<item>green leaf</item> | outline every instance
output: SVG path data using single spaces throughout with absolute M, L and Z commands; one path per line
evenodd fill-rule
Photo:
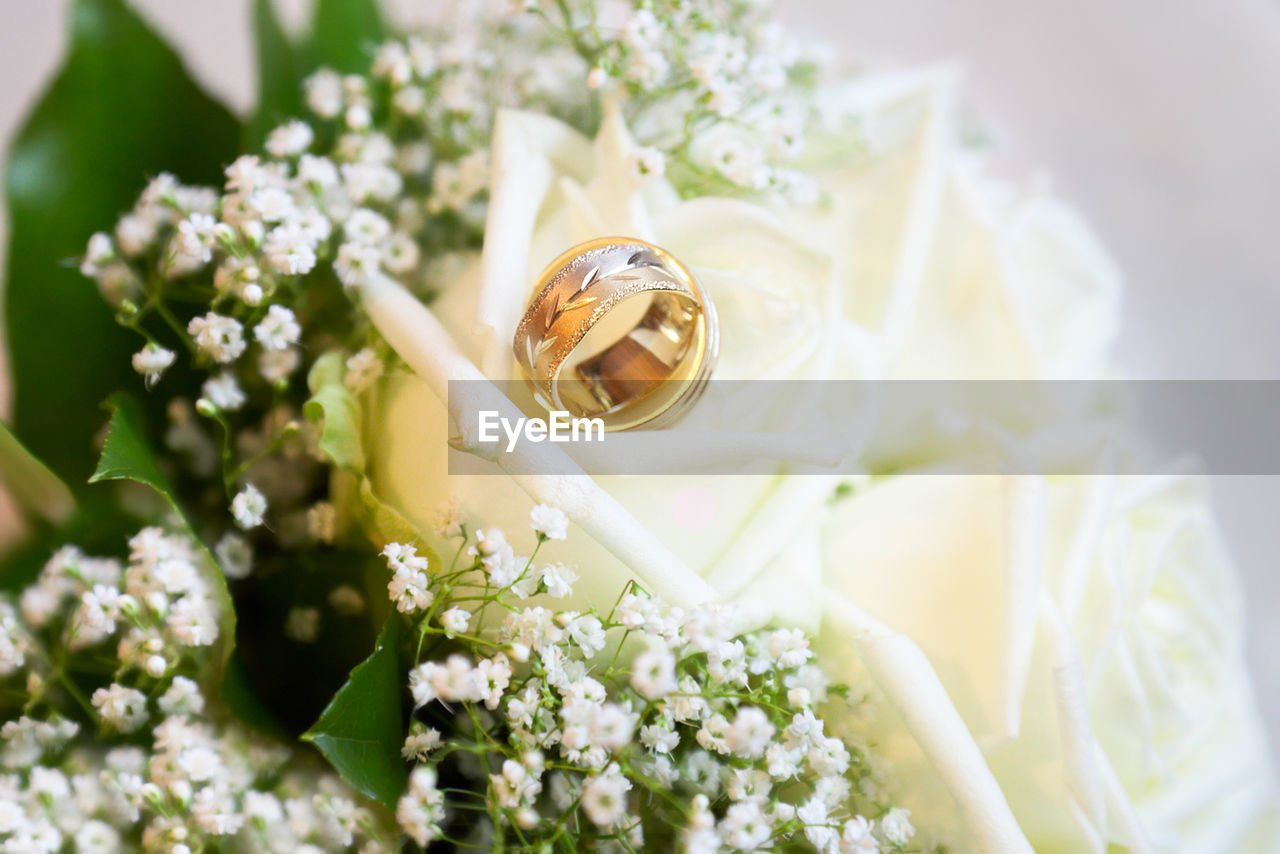
M 308 375 L 308 385 L 313 395 L 304 405 L 303 412 L 311 422 L 320 426 L 319 448 L 341 469 L 330 482 L 330 494 L 339 509 L 340 517 L 359 520 L 367 537 L 375 543 L 398 542 L 413 544 L 434 568 L 440 566 L 438 542 L 422 531 L 376 493 L 366 474 L 361 398 L 351 394 L 344 384 L 345 363 L 340 353 L 332 351 L 318 358 Z
M 258 77 L 258 103 L 246 129 L 246 150 L 259 150 L 268 132 L 290 117 L 300 116 L 302 111 L 302 64 L 295 47 L 279 21 L 274 0 L 254 0 L 252 18 L 255 39 Z
M 125 393 L 116 393 L 107 403 L 111 416 L 98 466 L 90 479 L 91 483 L 115 480 L 130 480 L 149 486 L 163 498 L 182 522 L 191 538 L 198 546 L 205 559 L 203 568 L 219 608 L 219 636 L 214 660 L 217 665 L 207 680 L 212 688 L 220 684 L 224 669 L 235 643 L 236 616 L 224 575 L 214 558 L 197 535 L 182 510 L 168 480 L 150 449 L 143 431 L 141 410 L 136 401 Z
M 110 398 L 107 405 L 111 416 L 98 465 L 90 479 L 90 483 L 112 480 L 129 479 L 149 486 L 166 499 L 176 511 L 180 512 L 173 495 L 172 488 L 147 443 L 144 432 L 142 415 L 135 400 L 124 393 L 118 393 Z
M 392 809 L 404 789 L 407 777 L 406 766 L 400 754 L 404 733 L 401 704 L 401 677 L 398 652 L 400 617 L 393 613 L 388 616 L 372 654 L 352 671 L 350 678 L 329 703 L 318 721 L 302 738 L 314 744 L 348 784 L 365 795 Z
M 76 0 L 70 7 L 71 42 L 64 64 L 12 143 L 5 179 L 11 226 L 5 310 L 14 381 L 14 432 L 34 454 L 69 484 L 83 484 L 94 464 L 93 436 L 101 424 L 99 403 L 115 390 L 141 381 L 131 370 L 129 356 L 142 342 L 114 322 L 110 309 L 71 261 L 81 255 L 92 231 L 111 228 L 116 217 L 130 206 L 148 178 L 167 169 L 186 182 L 221 183 L 221 166 L 235 157 L 241 135 L 237 120 L 191 81 L 177 55 L 120 0 Z
M 377 0 L 316 0 L 313 15 L 309 51 L 312 67 L 327 66 L 343 72 L 361 72 L 367 70 L 373 51 L 387 36 Z
M 312 422 L 321 426 L 318 448 L 338 466 L 357 472 L 364 472 L 365 460 L 361 437 L 361 409 L 343 382 L 344 361 L 340 353 L 332 351 L 322 355 L 314 364 L 308 375 L 308 386 L 313 396 L 304 405 L 303 414 Z
M 4 424 L 0 424 L 0 479 L 19 506 L 49 522 L 59 524 L 68 521 L 75 511 L 75 502 L 69 489 L 59 478 L 29 452 Z

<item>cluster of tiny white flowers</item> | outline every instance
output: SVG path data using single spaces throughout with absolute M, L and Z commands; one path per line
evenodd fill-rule
M 375 54 L 372 77 L 389 88 L 388 106 L 394 119 L 411 127 L 421 146 L 403 152 L 402 157 L 430 172 L 430 206 L 433 213 L 450 212 L 472 220 L 484 210 L 475 206 L 487 184 L 488 150 L 496 112 L 504 106 L 535 110 L 573 120 L 585 117 L 589 93 L 584 84 L 588 67 L 564 33 L 535 23 L 490 3 L 442 4 L 431 26 L 422 33 L 383 45 Z M 328 75 L 312 80 L 310 105 L 318 114 L 339 117 L 349 126 L 364 121 L 368 101 L 366 91 L 350 80 Z
M 680 193 L 769 192 L 796 198 L 813 195 L 800 173 L 786 165 L 801 153 L 805 130 L 822 116 L 816 104 L 815 58 L 769 21 L 769 3 L 755 0 L 680 0 L 610 4 L 558 2 L 450 3 L 440 8 L 428 30 L 374 49 L 368 74 L 342 74 L 322 67 L 304 82 L 307 117 L 289 119 L 267 135 L 263 152 L 244 154 L 226 167 L 223 187 L 187 186 L 168 173 L 155 177 L 113 229 L 91 235 L 80 267 L 115 309 L 117 319 L 144 339 L 131 362 L 147 388 L 171 393 L 165 443 L 183 469 L 204 480 L 221 470 L 230 519 L 242 530 L 266 528 L 298 547 L 327 542 L 305 519 L 322 481 L 315 443 L 295 454 L 303 405 L 309 392 L 300 378 L 309 361 L 336 349 L 346 362 L 344 386 L 359 396 L 382 376 L 391 353 L 334 280 L 353 290 L 386 276 L 424 293 L 436 288 L 460 253 L 481 244 L 489 178 L 489 150 L 498 108 L 508 105 L 557 117 L 589 134 L 596 132 L 603 99 L 620 99 L 641 145 L 633 160 L 638 175 L 666 174 Z M 196 368 L 197 383 L 178 389 L 191 374 L 166 382 L 167 373 L 179 364 Z M 246 486 L 249 468 L 275 473 Z
M 396 835 L 333 776 L 295 767 L 291 751 L 232 726 L 218 726 L 197 680 L 215 662 L 220 616 L 207 580 L 213 569 L 188 537 L 147 527 L 129 540 L 127 560 L 91 557 L 72 546 L 60 548 L 14 602 L 0 598 L 0 712 L 0 851 L 34 854 L 68 851 L 104 854 L 127 850 L 183 854 L 219 850 L 255 852 L 356 851 L 371 854 L 392 851 Z
M 244 155 L 226 167 L 223 187 L 192 187 L 160 174 L 111 230 L 91 236 L 80 268 L 142 342 L 131 363 L 146 388 L 169 392 L 195 369 L 196 382 L 167 399 L 166 462 L 200 480 L 222 479 L 226 513 L 214 554 L 229 579 L 251 574 L 257 549 L 329 548 L 348 528 L 330 494 L 317 427 L 303 417 L 308 361 L 337 356 L 342 389 L 355 400 L 375 386 L 393 357 L 347 295 L 388 276 L 421 293 L 433 290 L 461 251 L 480 246 L 488 198 L 490 142 L 500 106 L 545 112 L 593 135 L 606 99 L 617 101 L 640 145 L 630 164 L 638 177 L 664 176 L 683 195 L 765 193 L 807 203 L 817 191 L 795 165 L 812 126 L 829 118 L 817 96 L 818 58 L 768 21 L 768 0 L 649 0 L 604 4 L 579 0 L 522 0 L 498 12 L 491 3 L 448 3 L 428 32 L 376 48 L 367 76 L 320 69 L 304 82 L 309 117 L 288 119 L 267 136 L 263 153 Z M 470 530 L 455 505 L 440 514 L 436 535 L 461 541 L 451 566 L 438 566 L 422 544 L 392 543 L 383 548 L 394 618 L 413 624 L 418 647 L 407 685 L 415 710 L 402 752 L 415 766 L 394 817 L 419 846 L 465 833 L 482 848 L 497 837 L 511 850 L 546 850 L 569 838 L 630 849 L 901 851 L 912 834 L 907 814 L 886 804 L 863 755 L 826 730 L 820 709 L 843 700 L 813 664 L 805 633 L 788 628 L 739 633 L 727 608 L 670 608 L 631 586 L 608 613 L 553 608 L 573 596 L 576 568 L 537 558 L 542 547 L 569 536 L 569 519 L 559 509 L 540 505 L 530 514 L 535 546 L 522 555 L 496 527 Z M 113 850 L 125 839 L 179 854 L 225 846 L 239 850 L 380 849 L 367 813 L 335 788 L 306 789 L 282 779 L 272 762 L 245 763 L 226 736 L 201 723 L 194 664 L 217 638 L 218 622 L 197 551 L 148 528 L 125 565 L 68 552 L 15 605 L 0 599 L 0 679 L 28 672 L 26 690 L 36 701 L 68 691 L 97 731 L 136 741 L 155 724 L 152 752 L 107 753 L 109 808 L 84 809 L 80 825 L 66 824 L 53 807 L 59 785 L 45 772 L 0 776 L 0 792 L 20 792 L 24 821 L 10 817 L 0 796 L 0 840 L 19 850 Z M 52 716 L 6 723 L 6 751 L 40 759 L 75 741 L 74 722 Z M 117 638 L 119 652 L 108 676 L 82 697 L 48 650 L 51 637 L 79 655 Z M 285 636 L 305 644 L 320 634 L 320 610 L 297 604 L 287 612 Z M 343 585 L 325 600 L 340 615 L 364 612 L 361 592 Z M 438 785 L 459 775 L 470 780 L 471 792 Z
M 44 565 L 35 583 L 23 590 L 18 600 L 18 612 L 26 630 L 53 634 L 72 651 L 101 646 L 113 638 L 117 643 L 116 655 L 122 668 L 143 671 L 153 678 L 161 678 L 190 657 L 193 649 L 211 646 L 219 637 L 219 608 L 208 578 L 208 564 L 188 538 L 152 527 L 143 529 L 130 540 L 128 562 L 87 556 L 73 546 L 63 547 Z M 94 704 L 102 708 L 103 724 L 127 730 L 133 728 L 129 696 L 108 694 Z
M 631 126 L 645 146 L 635 153 L 633 167 L 638 177 L 672 172 L 678 183 L 700 193 L 727 189 L 774 192 L 804 204 L 815 200 L 817 188 L 803 172 L 792 165 L 803 152 L 807 131 L 822 118 L 816 83 L 826 59 L 807 42 L 791 36 L 772 19 L 772 3 L 755 0 L 653 0 L 598 12 L 594 3 L 533 0 L 524 9 L 573 34 L 573 43 L 589 67 L 585 85 L 607 97 L 616 90 L 624 92 Z
M 287 429 L 298 433 L 297 402 L 287 402 L 309 347 L 307 325 L 310 312 L 327 311 L 310 276 L 322 265 L 345 285 L 358 288 L 374 277 L 392 275 L 413 284 L 421 273 L 420 235 L 427 222 L 422 190 L 409 191 L 421 164 L 408 167 L 401 146 L 373 126 L 346 129 L 327 152 L 312 151 L 317 136 L 306 122 L 291 119 L 268 137 L 269 157 L 247 154 L 228 165 L 223 189 L 184 186 L 168 173 L 153 180 L 112 232 L 93 234 L 81 267 L 116 309 L 118 321 L 146 339 L 131 363 L 150 389 L 158 386 L 183 353 L 197 369 L 207 371 L 193 406 L 185 396 L 172 399 L 166 443 L 197 477 L 210 477 L 221 462 L 231 515 L 240 529 L 258 528 L 275 493 L 306 492 L 296 486 L 314 464 L 314 448 L 292 458 L 297 465 L 277 479 L 278 491 L 242 482 L 249 466 L 263 466 L 265 456 L 286 460 Z M 365 322 L 351 321 L 347 385 L 358 394 L 382 374 L 383 360 Z M 329 347 L 339 332 L 330 326 L 319 332 Z M 305 514 L 306 507 L 281 507 L 280 513 Z M 357 87 L 349 80 L 344 89 L 352 99 Z M 203 302 L 189 315 L 193 296 Z M 277 428 L 266 436 L 259 435 L 267 425 Z M 342 314 L 356 318 L 344 303 Z
M 571 593 L 573 573 L 560 564 L 538 564 L 540 547 L 568 535 L 568 519 L 560 510 L 540 504 L 530 515 L 536 544 L 530 555 L 517 557 L 504 534 L 493 528 L 470 531 L 454 505 L 441 512 L 442 523 L 462 540 L 452 566 L 436 566 L 411 545 L 393 542 L 383 552 L 392 575 L 388 596 L 413 624 L 419 658 L 407 677 L 415 713 L 402 753 L 416 765 L 395 813 L 403 831 L 421 845 L 478 833 L 509 850 L 534 851 L 569 832 L 577 844 L 607 839 L 627 850 L 743 851 L 800 849 L 853 854 L 903 851 L 912 834 L 908 813 L 880 801 L 880 787 L 862 754 L 828 731 L 820 709 L 847 702 L 815 666 L 805 632 L 785 627 L 739 634 L 734 610 L 725 606 L 674 609 L 630 585 L 609 613 L 551 609 L 540 602 Z M 456 772 L 473 781 L 473 790 L 439 788 L 441 776 Z M 443 718 L 450 721 L 447 738 L 436 727 Z

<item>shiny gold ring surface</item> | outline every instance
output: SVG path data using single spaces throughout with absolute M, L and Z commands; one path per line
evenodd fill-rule
M 550 264 L 538 277 L 534 295 L 512 341 L 514 353 L 542 406 L 578 417 L 601 418 L 607 430 L 664 427 L 683 416 L 704 388 L 714 366 L 718 347 L 718 328 L 713 303 L 689 270 L 664 249 L 634 238 L 612 237 L 589 241 L 569 249 Z

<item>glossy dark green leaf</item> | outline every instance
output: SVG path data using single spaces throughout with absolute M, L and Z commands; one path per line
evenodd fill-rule
M 302 62 L 296 49 L 280 22 L 274 0 L 254 0 L 252 12 L 258 75 L 258 100 L 255 111 L 246 128 L 246 150 L 258 150 L 269 131 L 288 118 L 301 116 L 302 106 Z
M 150 449 L 144 430 L 141 409 L 134 399 L 123 393 L 117 393 L 107 402 L 111 416 L 98 466 L 90 479 L 91 483 L 116 480 L 130 480 L 149 486 L 163 498 L 183 523 L 203 554 L 208 581 L 220 608 L 219 637 L 214 658 L 217 666 L 208 679 L 211 688 L 219 685 L 224 666 L 234 647 L 236 623 L 236 617 L 224 574 L 213 557 L 197 536 L 182 510 L 168 480 Z
M 389 615 L 372 654 L 352 671 L 349 679 L 333 698 L 317 722 L 302 738 L 315 745 L 353 788 L 392 809 L 405 786 L 407 774 L 405 763 L 400 754 L 404 733 L 401 704 L 401 677 L 398 655 L 400 616 L 394 613 Z
M 309 56 L 312 67 L 326 66 L 345 72 L 362 72 L 368 69 L 374 49 L 386 38 L 387 33 L 377 0 L 316 0 L 312 21 Z
M 80 276 L 73 259 L 82 254 L 90 233 L 110 228 L 120 213 L 129 208 L 148 178 L 167 170 L 189 183 L 221 183 L 221 167 L 236 155 L 242 131 L 234 117 L 194 85 L 176 54 L 120 0 L 74 0 L 69 9 L 71 38 L 64 64 L 12 143 L 5 176 L 11 227 L 5 310 L 14 381 L 15 433 L 31 451 L 77 490 L 94 468 L 93 436 L 102 424 L 100 404 L 113 390 L 140 382 L 128 360 L 141 341 L 117 325 L 90 281 Z

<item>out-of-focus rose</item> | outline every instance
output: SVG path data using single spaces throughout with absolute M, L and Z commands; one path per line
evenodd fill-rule
M 640 174 L 638 152 L 616 112 L 611 113 L 595 143 L 546 116 L 504 113 L 496 138 L 486 247 L 431 306 L 461 347 L 492 380 L 517 377 L 509 342 L 538 271 L 567 247 L 604 235 L 634 235 L 667 248 L 696 274 L 715 302 L 722 327 L 719 379 L 932 377 L 1003 378 L 1098 375 L 1116 320 L 1117 279 L 1100 248 L 1072 213 L 1040 193 L 1015 198 L 984 177 L 975 159 L 957 146 L 948 75 L 869 77 L 849 91 L 846 104 L 876 141 L 870 154 L 856 134 L 815 142 L 813 174 L 830 200 L 812 212 L 740 199 L 681 198 L 664 177 Z M 648 530 L 698 573 L 733 586 L 792 568 L 793 544 L 813 526 L 833 484 L 820 477 L 611 477 L 598 479 Z M 479 524 L 522 529 L 533 501 L 504 476 L 447 477 L 444 406 L 416 377 L 400 373 L 383 381 L 369 416 L 372 482 L 383 498 L 422 526 L 452 493 Z M 590 595 L 611 596 L 630 575 L 624 560 L 580 536 L 547 556 L 580 565 Z M 810 625 L 816 624 L 818 604 L 802 584 L 787 584 L 782 600 L 770 591 L 769 607 Z M 497 307 L 485 301 L 496 279 L 511 285 Z M 806 577 L 816 583 L 818 567 L 804 566 Z
M 824 558 L 828 583 L 894 632 L 904 634 L 922 649 L 984 756 L 1036 852 L 1152 852 L 1269 852 L 1280 850 L 1280 810 L 1271 763 L 1243 659 L 1243 612 L 1239 588 L 1197 481 L 1183 477 L 1110 478 L 1106 477 L 1024 478 L 921 476 L 889 479 L 842 502 L 829 519 Z M 898 747 L 897 773 L 908 803 L 925 825 L 942 826 L 948 803 L 928 797 L 935 772 L 913 743 L 888 738 L 879 750 Z M 848 641 L 837 626 L 827 626 L 831 643 Z

